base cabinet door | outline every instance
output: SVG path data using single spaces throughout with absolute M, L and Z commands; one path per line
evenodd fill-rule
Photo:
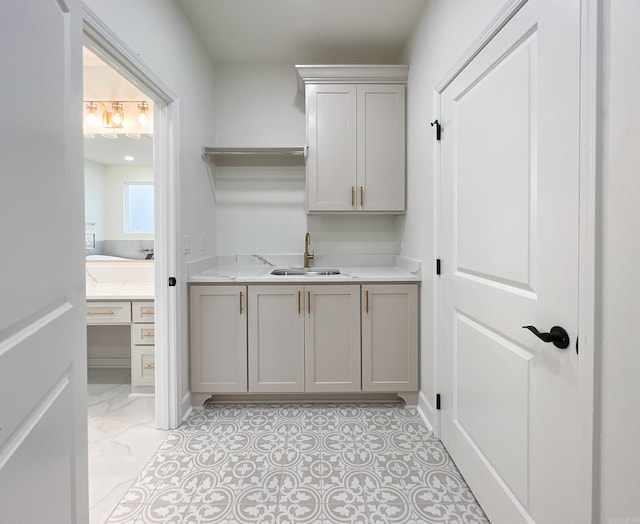
M 360 310 L 360 285 L 318 285 L 305 287 L 305 390 L 309 392 L 352 392 L 361 390 Z
M 193 285 L 190 289 L 190 312 L 191 324 L 190 329 L 191 339 L 190 343 L 191 363 L 191 392 L 216 393 L 247 392 L 247 321 L 246 286 Z
M 414 284 L 390 285 L 362 285 L 362 391 L 375 391 L 414 392 L 418 390 L 418 286 Z
M 249 367 L 249 392 L 266 392 L 287 393 L 304 391 L 304 335 L 303 286 L 295 285 L 275 285 L 273 286 L 250 286 L 248 299 L 249 319 L 249 334 L 248 349 Z

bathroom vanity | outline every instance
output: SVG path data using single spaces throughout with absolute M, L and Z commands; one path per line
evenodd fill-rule
M 153 262 L 129 260 L 125 261 L 87 262 L 87 305 L 86 309 L 87 331 L 87 355 L 88 367 L 119 368 L 131 368 L 131 379 L 132 393 L 154 393 L 155 377 L 155 316 L 153 270 Z

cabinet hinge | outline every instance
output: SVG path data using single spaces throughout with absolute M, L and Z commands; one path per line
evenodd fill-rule
M 176 277 L 169 277 L 168 279 L 168 283 L 169 287 L 175 287 L 177 283 Z
M 429 124 L 433 127 L 434 125 L 436 128 L 436 140 L 439 141 L 441 140 L 441 126 L 437 119 L 432 122 Z
M 436 410 L 440 410 L 441 408 L 441 397 L 439 393 L 437 394 L 436 395 Z
M 440 259 L 436 259 L 436 275 L 440 275 L 441 273 L 441 261 Z

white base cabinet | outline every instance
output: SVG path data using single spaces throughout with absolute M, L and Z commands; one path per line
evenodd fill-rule
M 380 284 L 380 285 L 362 285 L 363 304 L 362 327 L 362 390 L 372 392 L 418 392 L 418 304 L 417 285 L 409 284 L 398 285 Z
M 246 286 L 222 286 L 196 285 L 190 288 L 191 377 L 191 392 L 217 393 L 247 392 L 247 326 L 246 303 Z
M 380 284 L 359 286 L 355 284 L 301 285 L 274 284 L 269 285 L 227 286 L 206 285 L 191 285 L 191 391 L 205 393 L 287 393 L 418 392 L 418 284 Z

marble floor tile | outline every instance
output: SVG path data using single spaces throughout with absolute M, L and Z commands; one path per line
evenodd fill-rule
M 129 370 L 90 369 L 88 375 L 88 434 L 90 524 L 103 524 L 111 514 L 134 483 L 138 482 L 141 473 L 169 433 L 155 429 L 154 397 L 150 396 L 130 397 L 130 382 Z

